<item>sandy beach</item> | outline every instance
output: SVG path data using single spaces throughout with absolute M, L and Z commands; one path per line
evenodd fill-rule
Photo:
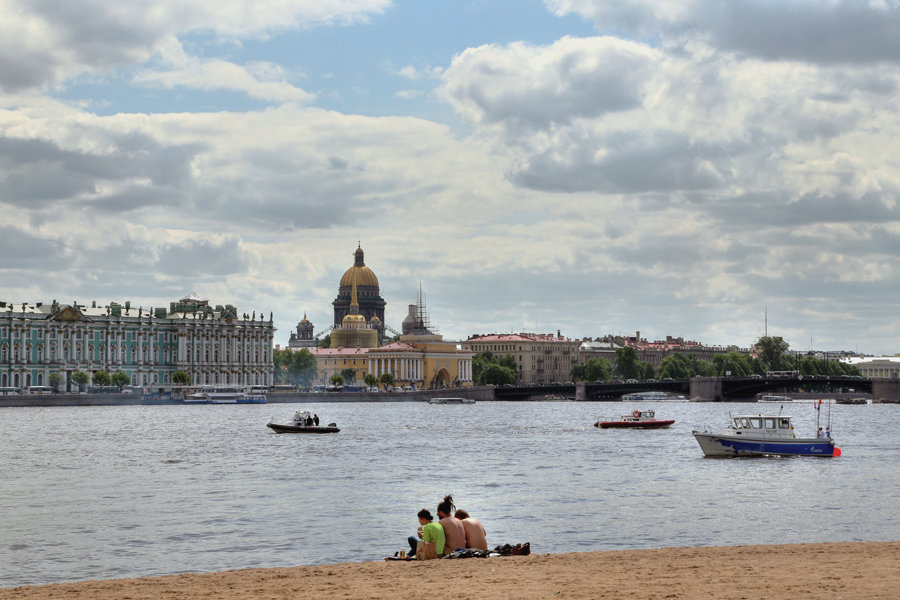
M 685 548 L 553 554 L 476 559 L 391 562 L 380 561 L 178 575 L 7 588 L 0 589 L 0 600 L 13 599 L 121 600 L 192 599 L 252 600 L 301 598 L 379 599 L 445 597 L 459 600 L 492 598 L 513 600 L 559 598 L 572 599 L 695 599 L 699 598 L 792 600 L 829 598 L 892 599 L 900 597 L 900 542 L 878 543 L 829 543 L 786 545 Z

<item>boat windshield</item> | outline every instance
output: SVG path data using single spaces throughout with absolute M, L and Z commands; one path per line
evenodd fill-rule
M 775 423 L 776 419 L 773 417 L 766 417 L 768 418 L 764 418 L 764 427 L 767 429 L 775 429 Z
M 789 429 L 791 428 L 790 419 L 788 418 L 779 418 L 778 421 L 778 425 L 780 429 Z

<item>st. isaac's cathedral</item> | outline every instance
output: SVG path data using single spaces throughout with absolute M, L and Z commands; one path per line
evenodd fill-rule
M 360 245 L 354 253 L 354 264 L 341 276 L 337 296 L 333 302 L 334 322 L 330 329 L 331 342 L 328 348 L 317 348 L 314 328 L 305 315 L 291 335 L 288 347 L 294 350 L 306 348 L 316 356 L 318 365 L 317 383 L 326 385 L 334 374 L 346 375 L 349 368 L 355 375 L 344 384 L 363 384 L 366 375 L 373 375 L 379 379 L 383 373 L 392 373 L 396 385 L 407 388 L 430 388 L 472 386 L 472 360 L 474 353 L 460 348 L 457 342 L 444 340 L 441 335 L 433 332 L 428 320 L 421 291 L 417 303 L 408 307 L 409 311 L 402 324 L 402 334 L 385 325 L 385 300 L 381 297 L 378 279 L 374 272 L 365 265 L 364 253 Z M 395 340 L 385 344 L 385 329 L 397 335 Z

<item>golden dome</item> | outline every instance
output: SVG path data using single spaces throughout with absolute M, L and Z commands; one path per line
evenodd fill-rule
M 379 284 L 377 278 L 372 270 L 365 266 L 360 267 L 354 266 L 347 270 L 342 277 L 340 283 L 340 287 L 351 286 L 354 279 L 354 271 L 356 278 L 356 282 L 358 286 L 363 286 L 378 287 Z
M 340 287 L 350 287 L 355 281 L 358 286 L 378 287 L 379 283 L 377 278 L 372 270 L 365 266 L 364 259 L 364 252 L 359 246 L 354 254 L 354 265 L 347 270 L 343 275 L 340 281 Z
M 364 327 L 366 323 L 366 319 L 363 315 L 351 313 L 344 316 L 342 320 L 342 326 L 345 328 L 357 328 Z

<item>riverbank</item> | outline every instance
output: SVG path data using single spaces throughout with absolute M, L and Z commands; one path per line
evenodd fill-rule
M 770 600 L 795 600 L 819 598 L 876 599 L 896 598 L 900 579 L 900 542 L 826 543 L 787 545 L 681 548 L 553 554 L 476 559 L 398 562 L 370 562 L 174 575 L 159 577 L 71 583 L 0 589 L 0 600 L 89 600 L 155 600 L 159 598 L 244 600 L 313 598 L 374 599 L 417 598 L 436 594 L 461 600 L 490 598 L 520 600 L 555 598 L 577 600 L 604 598 L 628 599 L 763 598 Z

